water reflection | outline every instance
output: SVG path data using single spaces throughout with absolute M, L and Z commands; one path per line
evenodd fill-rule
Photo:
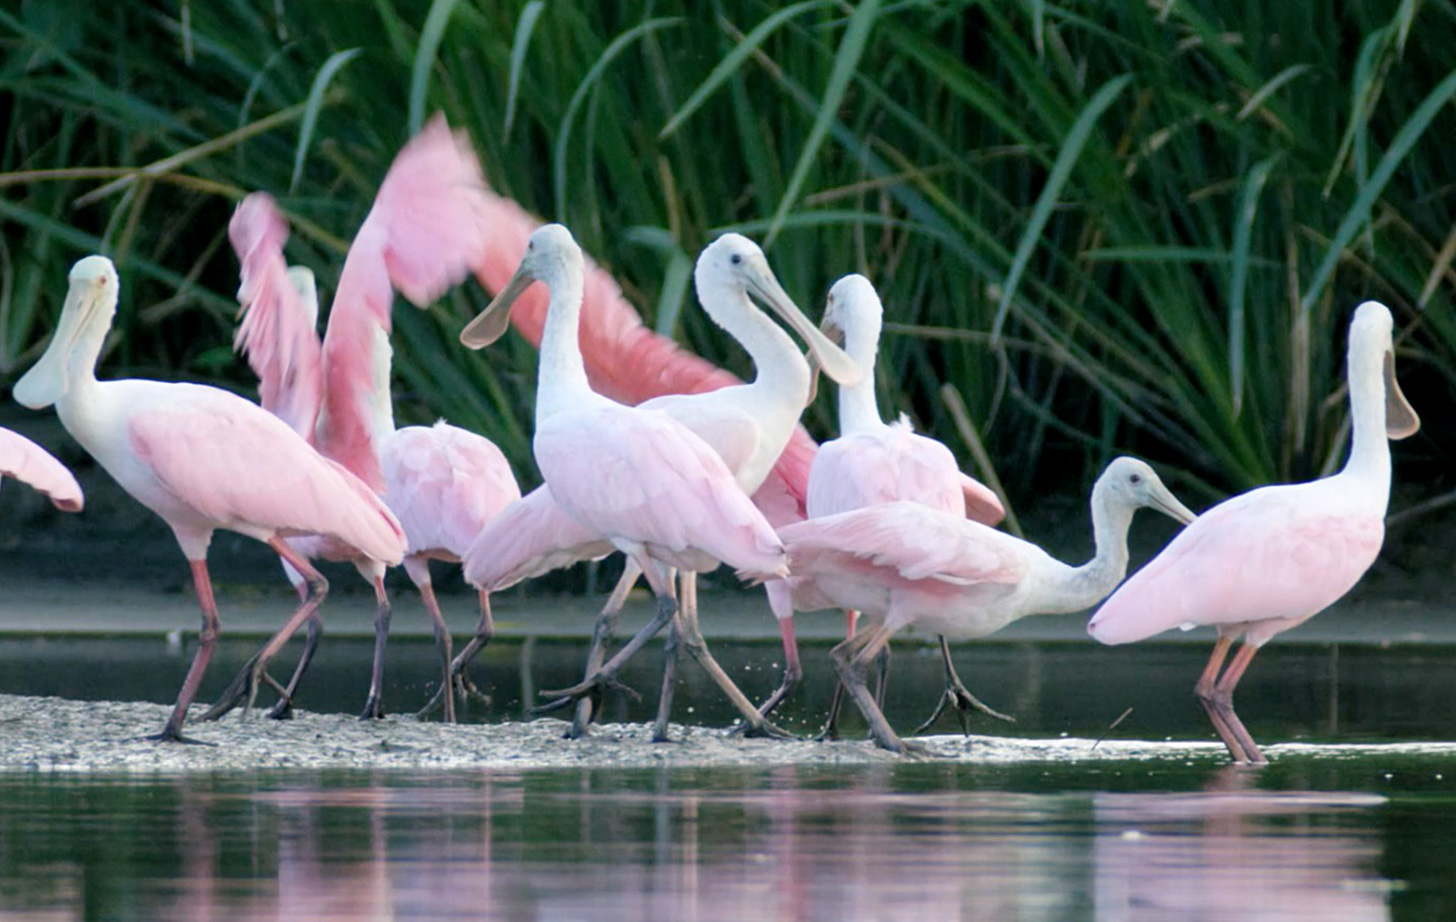
M 506 919 L 1061 920 L 1389 918 L 1389 886 L 1382 876 L 1381 796 L 1267 789 L 1269 776 L 1238 772 L 1166 774 L 1153 781 L 1169 791 L 1076 791 L 1042 770 L 996 774 L 968 767 L 860 767 L 850 770 L 787 767 L 768 771 L 552 772 L 434 776 L 306 775 L 273 780 L 192 778 L 158 782 L 72 782 L 43 779 L 0 779 L 0 915 L 7 919 L 86 917 L 153 919 Z
M 1094 843 L 1096 918 L 1102 922 L 1139 922 L 1143 920 L 1239 918 L 1243 922 L 1338 919 L 1344 922 L 1373 922 L 1390 918 L 1388 895 L 1392 885 L 1378 874 L 1382 849 L 1367 816 L 1386 799 L 1376 795 L 1339 792 L 1259 791 L 1252 786 L 1258 770 L 1228 765 L 1201 794 L 1098 794 L 1093 797 L 1099 831 Z

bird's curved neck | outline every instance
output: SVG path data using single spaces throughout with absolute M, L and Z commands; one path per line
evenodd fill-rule
M 1094 488 L 1091 509 L 1095 548 L 1094 558 L 1079 567 L 1067 567 L 1061 578 L 1054 583 L 1053 596 L 1045 610 L 1049 613 L 1067 613 L 1085 610 L 1103 600 L 1122 580 L 1126 573 L 1129 557 L 1127 538 L 1134 511 L 1121 504 L 1111 502 L 1102 492 Z
M 582 268 L 562 261 L 542 280 L 548 286 L 550 297 L 540 345 L 535 421 L 538 426 L 553 414 L 579 406 L 582 400 L 589 400 L 593 394 L 587 378 L 580 346 L 579 331 L 584 286 Z
M 700 300 L 705 310 L 718 326 L 730 334 L 749 354 L 755 367 L 754 390 L 768 392 L 795 409 L 795 420 L 808 397 L 811 375 L 807 362 L 794 339 L 754 304 L 742 289 L 729 285 L 712 284 L 700 288 Z
M 1385 356 L 1383 350 L 1351 348 L 1348 358 L 1348 382 L 1352 428 L 1352 447 L 1343 473 L 1371 482 L 1384 503 L 1388 500 L 1391 476 L 1391 462 L 1387 431 L 1384 367 Z

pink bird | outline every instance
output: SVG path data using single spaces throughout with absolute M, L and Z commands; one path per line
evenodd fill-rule
M 34 442 L 12 431 L 0 427 L 0 477 L 11 477 L 27 484 L 50 499 L 57 509 L 68 512 L 78 512 L 82 510 L 84 500 L 81 488 L 72 474 L 63 464 Z
M 391 348 L 388 341 L 394 286 L 422 307 L 463 278 L 484 240 L 478 194 L 483 189 L 478 163 L 467 142 L 437 117 L 397 157 L 347 257 L 322 347 L 316 333 L 316 309 L 288 296 L 282 251 L 288 228 L 270 197 L 258 193 L 241 203 L 230 228 L 243 265 L 245 314 L 237 339 L 259 376 L 264 403 L 310 438 L 316 433 L 321 449 L 382 492 L 409 539 L 404 566 L 425 602 L 441 655 L 444 687 L 449 687 L 452 646 L 430 579 L 429 560 L 456 562 L 487 521 L 521 493 L 503 453 L 488 439 L 444 423 L 395 430 L 389 386 Z M 323 539 L 309 537 L 295 546 L 307 556 L 351 560 L 375 589 L 377 601 L 375 659 L 364 717 L 381 717 L 383 656 L 391 610 L 383 584 L 384 568 Z M 306 657 L 275 710 L 286 715 Z M 480 594 L 481 632 L 489 632 L 492 622 L 487 594 Z M 455 720 L 454 697 L 445 695 L 445 720 Z
M 913 626 L 953 638 L 975 638 L 989 634 L 1024 616 L 1080 611 L 1102 600 L 1124 576 L 1128 560 L 1127 535 L 1135 509 L 1148 506 L 1186 523 L 1194 518 L 1144 462 L 1125 457 L 1113 460 L 1094 486 L 1091 503 L 1096 555 L 1080 568 L 1057 561 L 1036 545 L 961 516 L 907 501 L 881 504 L 790 525 L 778 531 L 790 556 L 794 607 L 806 611 L 835 607 L 856 610 L 873 623 L 832 650 L 836 671 L 866 718 L 872 738 L 882 747 L 905 754 L 916 748 L 896 736 L 866 686 L 865 670 L 898 629 Z
M 995 492 L 961 472 L 951 451 L 940 442 L 915 433 L 904 415 L 894 424 L 883 423 L 876 400 L 874 374 L 884 311 L 873 285 L 863 275 L 851 274 L 837 281 L 829 292 L 821 326 L 832 339 L 843 343 L 851 359 L 865 372 L 860 382 L 838 388 L 840 437 L 821 445 L 810 470 L 807 501 L 808 517 L 819 518 L 886 502 L 909 501 L 994 527 L 1005 517 L 1005 509 Z M 964 687 L 954 670 L 946 640 L 940 639 L 946 678 L 944 695 L 927 727 L 946 706 L 953 706 L 965 730 L 965 710 L 974 707 L 1000 719 L 1011 720 L 980 702 Z M 784 682 L 764 706 L 764 712 L 771 710 L 797 678 L 786 671 Z M 825 734 L 833 737 L 841 697 L 837 690 Z M 856 612 L 849 611 L 847 638 L 855 634 Z M 775 615 L 792 618 L 792 609 L 785 615 L 776 607 Z M 879 691 L 882 695 L 885 681 L 882 673 Z M 781 603 L 786 595 L 776 595 L 774 600 Z
M 1346 368 L 1353 430 L 1351 452 L 1345 468 L 1334 476 L 1302 484 L 1266 486 L 1231 498 L 1203 513 L 1103 605 L 1087 626 L 1091 636 L 1108 645 L 1135 642 L 1173 627 L 1216 626 L 1219 635 L 1209 662 L 1195 688 L 1196 695 L 1235 762 L 1265 762 L 1265 758 L 1233 709 L 1232 693 L 1257 650 L 1272 637 L 1307 620 L 1342 597 L 1372 565 L 1382 544 L 1391 477 L 1390 439 L 1407 438 L 1419 429 L 1419 419 L 1401 392 L 1395 378 L 1391 313 L 1373 300 L 1357 308 L 1350 329 Z M 1220 669 L 1234 641 L 1242 635 L 1243 645 L 1220 677 Z
M 753 382 L 702 393 L 656 397 L 638 406 L 665 412 L 709 444 L 729 467 L 744 492 L 756 490 L 764 483 L 794 434 L 811 389 L 811 370 L 796 343 L 751 301 L 750 292 L 806 339 L 815 362 L 840 379 L 861 373 L 846 355 L 816 330 L 783 290 L 758 246 L 740 234 L 724 234 L 704 249 L 695 266 L 695 284 L 705 312 L 750 352 L 757 373 Z M 527 530 L 528 535 L 552 536 L 554 542 L 522 539 L 515 522 L 486 527 L 467 556 L 466 576 L 478 585 L 494 588 L 540 570 L 537 558 L 557 556 L 564 562 L 605 553 L 601 538 L 564 525 L 565 513 L 550 514 L 538 500 L 539 528 Z M 681 627 L 687 648 L 735 704 L 752 733 L 776 733 L 714 660 L 697 624 L 695 572 L 683 572 Z M 606 642 L 625 594 L 640 573 L 631 563 L 597 622 L 587 670 L 588 677 L 600 667 Z M 655 734 L 664 738 L 673 685 L 665 680 Z M 582 699 L 588 710 L 580 711 L 569 736 L 580 736 L 590 718 L 590 701 Z M 545 708 L 562 707 L 572 702 L 569 695 Z M 786 644 L 786 652 L 797 660 L 797 649 Z
M 546 284 L 551 298 L 541 342 L 533 453 L 554 500 L 578 523 L 607 538 L 641 569 L 659 602 L 653 623 L 586 682 L 569 692 L 574 697 L 615 682 L 616 672 L 656 631 L 677 619 L 670 569 L 703 571 L 725 562 L 746 573 L 764 576 L 786 575 L 783 550 L 770 525 L 743 492 L 720 456 L 703 440 L 663 411 L 623 406 L 590 389 L 578 341 L 583 284 L 583 256 L 569 232 L 559 225 L 546 225 L 531 235 L 521 265 L 490 306 L 461 332 L 462 343 L 475 349 L 489 344 L 505 332 L 512 303 L 538 278 Z
M 173 711 L 157 740 L 184 741 L 182 726 L 216 644 L 220 623 L 206 564 L 206 552 L 214 531 L 222 527 L 265 542 L 308 579 L 309 594 L 288 622 L 294 630 L 309 619 L 327 592 L 327 581 L 283 540 L 287 536 L 321 533 L 357 547 L 362 553 L 392 564 L 401 560 L 406 542 L 397 521 L 368 487 L 340 466 L 319 455 L 281 420 L 259 407 L 218 388 L 132 379 L 100 382 L 94 370 L 115 313 L 119 281 L 110 260 L 97 255 L 80 260 L 70 272 L 68 293 L 55 334 L 44 355 L 14 387 L 15 399 L 32 410 L 54 405 L 65 428 L 129 493 L 168 522 L 190 564 L 203 618 L 200 642 Z

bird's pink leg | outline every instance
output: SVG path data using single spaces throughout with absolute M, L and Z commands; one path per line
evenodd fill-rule
M 837 726 L 839 715 L 842 708 L 845 690 L 843 684 L 837 682 L 831 700 L 828 716 L 824 726 L 816 737 L 818 741 L 838 740 L 839 736 Z M 858 620 L 860 613 L 855 610 L 845 610 L 846 618 L 846 643 L 855 638 Z
M 198 741 L 184 737 L 181 732 L 190 705 L 195 696 L 214 650 L 220 629 L 220 620 L 215 601 L 205 558 L 189 561 L 203 619 L 198 648 L 190 666 L 172 713 L 162 731 L 148 739 L 156 741 L 194 743 Z
M 442 663 L 442 680 L 444 715 L 445 723 L 456 723 L 456 712 L 454 695 L 450 693 L 452 677 L 452 641 L 438 604 L 430 576 L 428 559 L 412 555 L 405 560 L 405 569 L 417 588 L 431 620 L 434 638 Z
M 621 577 L 596 619 L 588 655 L 584 676 L 590 677 L 604 664 L 606 647 L 612 640 L 621 610 L 625 604 L 626 599 L 642 572 L 635 559 L 628 557 Z M 566 733 L 567 738 L 576 739 L 586 734 L 600 701 L 600 695 L 591 695 L 577 701 L 573 723 Z
M 784 672 L 779 686 L 758 710 L 759 714 L 766 718 L 793 692 L 802 678 L 803 673 L 798 650 L 790 593 L 787 582 L 776 580 L 765 584 L 771 607 L 778 622 L 785 658 Z
M 1218 677 L 1233 641 L 1233 637 L 1220 634 L 1209 660 L 1195 687 L 1195 693 L 1216 731 L 1229 750 L 1235 762 L 1249 761 L 1241 743 L 1228 724 L 1222 709 L 1216 706 Z
M 214 721 L 245 701 L 250 709 L 267 664 L 303 625 L 316 617 L 317 610 L 326 596 L 328 588 L 328 582 L 307 559 L 287 545 L 282 538 L 276 536 L 268 541 L 269 546 L 304 577 L 307 588 L 299 607 L 285 624 L 249 661 L 201 719 Z M 295 681 L 300 677 L 296 670 Z
M 834 664 L 843 686 L 854 699 L 865 718 L 872 738 L 882 748 L 902 754 L 912 754 L 923 751 L 923 747 L 902 740 L 891 728 L 867 687 L 866 670 L 870 661 L 874 659 L 889 641 L 892 631 L 882 622 L 837 645 L 831 653 Z
M 391 617 L 391 607 L 384 585 L 383 573 L 379 573 L 373 581 L 376 598 L 375 647 L 369 695 L 360 717 L 364 720 L 384 718 L 382 703 L 382 682 L 385 650 Z
M 1232 700 L 1234 690 L 1259 647 L 1246 641 L 1242 645 L 1217 683 L 1213 697 L 1214 707 L 1220 710 L 1243 752 L 1245 758 L 1241 759 L 1232 746 L 1230 750 L 1236 761 L 1246 761 L 1257 764 L 1268 762 L 1234 710 Z
M 696 587 L 691 571 L 681 571 L 679 578 L 681 588 L 677 610 L 668 626 L 668 634 L 664 644 L 663 659 L 663 673 L 658 706 L 651 737 L 653 742 L 671 742 L 668 732 L 671 708 L 675 690 L 679 648 L 683 635 L 684 614 L 689 605 L 695 605 Z
M 685 573 L 683 577 L 683 601 L 680 614 L 684 643 L 688 651 L 698 663 L 709 675 L 738 710 L 745 723 L 745 735 L 781 739 L 793 739 L 791 735 L 776 727 L 764 718 L 722 668 L 712 655 L 701 632 L 697 602 L 696 573 Z
M 640 552 L 633 555 L 652 589 L 657 601 L 657 610 L 653 620 L 646 625 L 616 654 L 593 675 L 572 687 L 559 690 L 543 690 L 542 694 L 555 697 L 552 701 L 531 710 L 537 714 L 547 713 L 570 705 L 598 689 L 614 687 L 636 694 L 621 684 L 616 677 L 622 667 L 654 636 L 671 622 L 676 614 L 677 606 L 671 573 Z
M 477 653 L 489 643 L 495 633 L 489 592 L 481 589 L 478 593 L 480 616 L 474 635 L 467 645 L 452 661 L 449 668 L 449 684 L 443 686 L 417 716 L 425 717 L 441 705 L 444 695 L 453 693 L 457 694 L 461 703 L 467 702 L 473 697 L 488 705 L 491 700 L 468 677 L 466 669 Z

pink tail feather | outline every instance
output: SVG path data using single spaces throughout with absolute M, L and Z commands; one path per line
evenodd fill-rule
M 282 249 L 289 235 L 287 223 L 271 197 L 264 193 L 252 193 L 239 204 L 229 224 L 229 237 L 241 263 L 239 297 L 242 316 L 234 340 L 234 349 L 245 356 L 257 376 L 262 406 L 288 423 L 290 427 L 311 442 L 322 401 L 323 379 L 316 299 L 310 305 L 290 280 Z

